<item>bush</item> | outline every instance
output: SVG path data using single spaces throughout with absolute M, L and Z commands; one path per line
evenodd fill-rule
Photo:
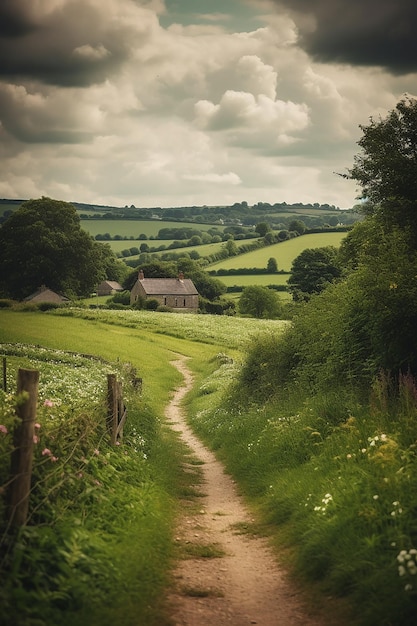
M 160 305 L 159 301 L 155 299 L 146 299 L 144 308 L 148 310 L 156 311 Z
M 14 301 L 9 299 L 0 299 L 0 309 L 8 308 L 12 308 L 14 304 Z
M 37 306 L 40 311 L 46 311 L 56 309 L 63 305 L 61 305 L 57 303 L 47 302 L 40 302 Z
M 257 285 L 253 285 L 244 288 L 241 296 L 239 300 L 239 309 L 241 314 L 259 318 L 268 318 L 272 319 L 280 317 L 281 311 L 281 304 L 277 293 L 269 288 Z
M 292 343 L 292 337 L 288 328 L 282 334 L 278 334 L 269 332 L 257 334 L 249 341 L 245 360 L 240 371 L 238 381 L 239 394 L 246 399 L 250 397 L 252 402 L 261 403 L 271 400 L 284 390 L 292 375 L 297 362 Z
M 126 305 L 130 305 L 130 291 L 128 290 L 124 290 L 124 291 L 116 293 L 108 300 L 107 299 L 107 303 L 114 303 Z

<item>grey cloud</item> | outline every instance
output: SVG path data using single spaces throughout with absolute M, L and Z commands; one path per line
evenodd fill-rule
M 27 109 L 16 111 L 13 101 L 4 97 L 0 89 L 0 103 L 1 125 L 3 132 L 3 142 L 9 141 L 11 136 L 21 142 L 29 144 L 41 143 L 60 144 L 77 144 L 87 142 L 93 140 L 93 134 L 84 130 L 73 129 L 69 128 L 50 128 L 48 124 L 36 115 L 30 115 Z
M 344 63 L 360 66 L 376 66 L 384 68 L 394 75 L 408 74 L 417 71 L 417 38 L 415 32 L 417 21 L 417 0 L 274 0 L 277 6 L 292 15 L 300 31 L 299 44 L 317 61 L 335 63 Z
M 42 5 L 24 0 L 2 0 L 0 5 L 0 77 L 11 82 L 18 82 L 24 80 L 35 80 L 48 84 L 63 86 L 86 86 L 102 82 L 122 65 L 130 57 L 133 39 L 139 47 L 146 36 L 146 27 L 140 24 L 114 19 L 106 4 L 77 0 L 65 3 L 48 12 L 35 13 L 35 8 Z M 113 4 L 113 12 L 117 5 Z
M 11 38 L 24 35 L 37 28 L 33 21 L 30 14 L 27 10 L 25 12 L 25 7 L 21 0 L 3 0 L 2 4 L 0 7 L 0 37 Z

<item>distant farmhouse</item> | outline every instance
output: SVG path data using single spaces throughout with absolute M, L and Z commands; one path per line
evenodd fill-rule
M 42 285 L 38 290 L 24 299 L 24 302 L 43 303 L 45 302 L 50 303 L 61 304 L 69 301 L 69 299 L 55 292 L 44 285 Z
M 194 284 L 191 279 L 186 279 L 181 272 L 177 278 L 145 278 L 143 271 L 140 269 L 138 278 L 131 291 L 130 300 L 130 304 L 134 305 L 140 297 L 146 300 L 154 299 L 158 301 L 160 305 L 168 307 L 178 312 L 197 312 L 199 304 L 199 294 Z
M 107 280 L 103 280 L 97 287 L 97 296 L 105 296 L 109 295 L 109 296 L 113 295 L 118 292 L 122 292 L 123 288 L 118 282 L 114 281 Z

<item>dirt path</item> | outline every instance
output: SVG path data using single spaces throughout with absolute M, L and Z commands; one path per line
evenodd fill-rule
M 192 377 L 187 367 L 185 357 L 172 362 L 184 376 L 184 385 L 177 389 L 166 411 L 166 418 L 174 430 L 180 432 L 183 440 L 202 463 L 203 483 L 195 488 L 201 490 L 200 497 L 193 498 L 193 506 L 184 502 L 184 511 L 177 533 L 177 541 L 190 557 L 181 560 L 175 572 L 175 585 L 168 599 L 174 625 L 179 626 L 243 626 L 249 624 L 258 624 L 264 626 L 325 626 L 323 620 L 309 614 L 303 606 L 299 594 L 293 590 L 273 557 L 266 540 L 252 535 L 236 533 L 236 527 L 249 524 L 253 521 L 237 492 L 234 482 L 224 471 L 222 466 L 194 435 L 185 422 L 180 405 L 181 401 L 192 385 Z M 215 545 L 221 552 L 216 558 L 207 558 Z M 184 471 L 194 471 L 193 466 L 185 466 Z

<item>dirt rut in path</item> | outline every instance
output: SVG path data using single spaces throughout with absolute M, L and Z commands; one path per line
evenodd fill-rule
M 192 506 L 184 499 L 184 511 L 177 530 L 176 540 L 187 555 L 178 565 L 174 573 L 175 585 L 168 598 L 173 623 L 177 626 L 244 626 L 248 624 L 257 624 L 265 626 L 331 626 L 330 623 L 308 613 L 302 603 L 299 595 L 289 584 L 274 558 L 265 539 L 251 535 L 238 533 L 237 529 L 250 527 L 253 521 L 237 492 L 234 482 L 225 472 L 212 453 L 202 445 L 185 422 L 180 404 L 182 399 L 192 385 L 192 377 L 187 367 L 185 358 L 181 358 L 173 363 L 184 376 L 184 386 L 178 388 L 166 410 L 166 417 L 172 428 L 180 433 L 183 440 L 202 463 L 203 481 L 194 488 L 201 491 L 193 500 Z M 183 470 L 192 472 L 195 467 L 191 464 Z

